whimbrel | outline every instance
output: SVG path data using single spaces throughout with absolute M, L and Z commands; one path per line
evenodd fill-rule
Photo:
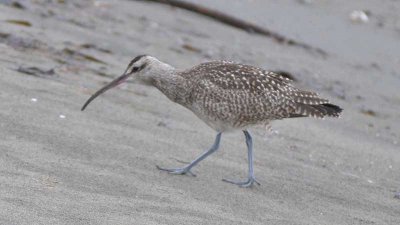
M 253 125 L 266 124 L 271 121 L 285 118 L 306 117 L 313 117 L 322 118 L 328 116 L 337 118 L 343 109 L 335 105 L 330 104 L 328 100 L 320 97 L 314 92 L 301 90 L 295 87 L 290 80 L 276 73 L 267 71 L 253 66 L 234 63 L 227 61 L 215 61 L 203 63 L 189 69 L 181 71 L 151 56 L 141 55 L 136 57 L 131 61 L 123 74 L 98 91 L 89 98 L 82 108 L 82 112 L 92 100 L 109 89 L 123 83 L 130 77 L 147 85 L 151 85 L 157 88 L 172 101 L 182 105 L 191 111 L 218 133 L 211 148 L 187 165 L 183 167 L 170 169 L 157 166 L 159 170 L 166 171 L 173 174 L 185 174 L 194 175 L 190 170 L 196 165 L 219 148 L 221 136 L 223 132 L 241 129 L 244 133 L 248 152 L 248 178 L 244 181 L 222 180 L 243 187 L 251 187 L 254 183 L 259 184 L 254 175 L 253 164 L 253 145 L 252 138 L 247 129 Z

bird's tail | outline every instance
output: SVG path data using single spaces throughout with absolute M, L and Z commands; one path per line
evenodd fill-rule
M 328 100 L 319 97 L 316 93 L 304 91 L 299 91 L 294 94 L 294 100 L 296 105 L 295 108 L 295 113 L 292 114 L 291 117 L 314 117 L 318 118 L 331 117 L 339 117 L 342 110 L 338 105 L 330 104 Z

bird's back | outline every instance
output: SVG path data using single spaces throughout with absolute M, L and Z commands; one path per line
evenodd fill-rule
M 284 118 L 311 116 L 321 118 L 325 116 L 338 116 L 341 110 L 339 107 L 329 104 L 328 100 L 321 98 L 314 92 L 304 91 L 298 89 L 293 86 L 290 80 L 278 74 L 261 69 L 256 67 L 224 61 L 214 61 L 201 64 L 183 72 L 179 73 L 187 82 L 190 88 L 187 107 L 209 125 L 215 129 L 221 131 L 236 128 L 240 128 Z

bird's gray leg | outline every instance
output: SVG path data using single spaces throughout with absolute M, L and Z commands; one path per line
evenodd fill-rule
M 234 184 L 238 185 L 241 187 L 250 187 L 255 183 L 259 185 L 261 184 L 255 179 L 253 165 L 253 145 L 252 138 L 250 134 L 247 130 L 245 130 L 243 131 L 246 138 L 246 143 L 248 150 L 248 168 L 249 166 L 248 178 L 246 181 L 240 182 L 230 180 L 226 179 L 223 179 L 223 181 Z
M 211 154 L 218 150 L 222 133 L 221 132 L 217 134 L 217 135 L 214 143 L 209 150 L 205 152 L 186 166 L 181 168 L 174 168 L 172 169 L 162 168 L 158 166 L 155 166 L 160 170 L 166 171 L 173 174 L 189 174 L 193 176 L 196 176 L 189 170 L 196 165 L 201 161 Z

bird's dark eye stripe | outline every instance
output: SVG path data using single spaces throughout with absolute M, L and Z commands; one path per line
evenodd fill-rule
M 137 72 L 139 69 L 139 67 L 133 67 L 131 71 L 132 72 Z
M 132 68 L 131 73 L 140 71 L 141 70 L 147 65 L 145 64 L 141 65 L 140 67 L 136 67 L 136 66 Z

